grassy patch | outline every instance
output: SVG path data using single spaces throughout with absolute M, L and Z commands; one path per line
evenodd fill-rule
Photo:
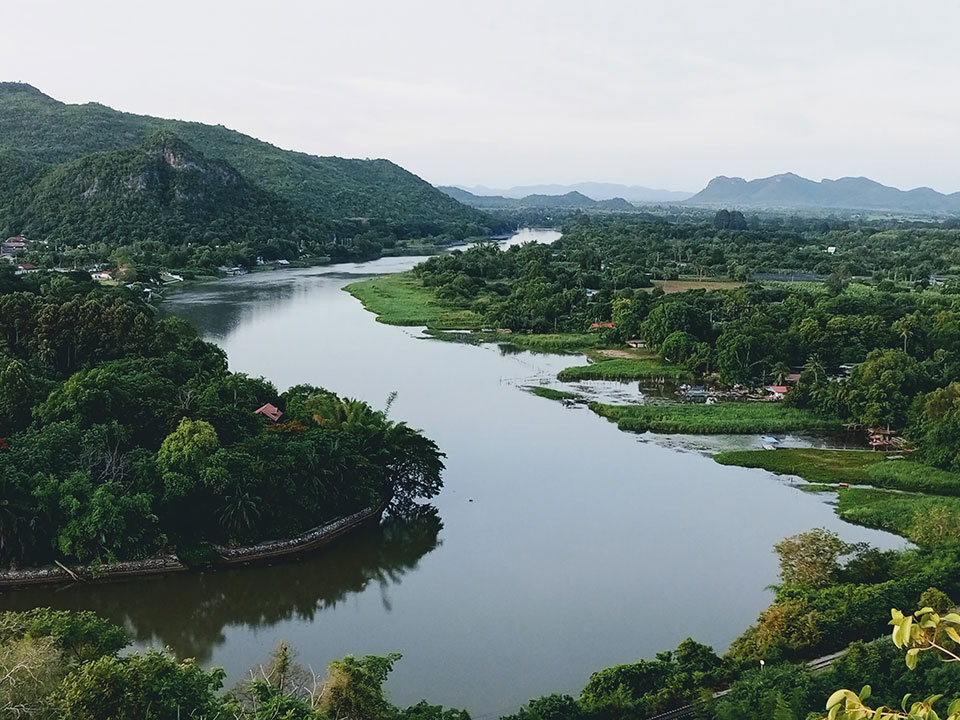
M 797 475 L 812 483 L 869 485 L 878 488 L 934 495 L 960 497 L 960 474 L 936 469 L 911 460 L 886 460 L 884 453 L 869 451 L 826 450 L 807 448 L 785 448 L 774 451 L 731 451 L 718 453 L 714 459 L 721 464 L 760 468 L 779 474 Z
M 600 337 L 596 334 L 580 333 L 524 334 L 516 333 L 480 333 L 479 340 L 486 342 L 500 342 L 509 344 L 525 350 L 550 353 L 575 353 L 598 347 L 603 344 Z
M 900 535 L 906 536 L 922 516 L 935 508 L 945 508 L 956 516 L 960 515 L 960 498 L 950 498 L 938 496 L 912 495 L 879 490 L 856 488 L 849 488 L 840 490 L 837 514 L 846 521 L 859 525 L 883 530 Z
M 730 403 L 717 404 L 635 405 L 623 406 L 591 403 L 590 408 L 595 412 L 616 422 L 619 428 L 626 431 L 643 432 L 698 434 L 745 434 L 799 430 L 830 430 L 839 428 L 839 422 L 835 419 L 825 418 L 809 411 L 786 407 L 776 403 Z
M 538 386 L 526 386 L 525 388 L 531 393 L 537 396 L 557 401 L 572 400 L 580 399 L 578 395 L 574 393 L 558 390 L 553 388 Z
M 744 286 L 744 283 L 735 281 L 723 280 L 681 280 L 676 280 L 656 281 L 653 288 L 649 288 L 651 291 L 657 287 L 661 288 L 665 294 L 679 293 L 698 289 L 709 290 L 727 290 L 736 289 Z
M 689 380 L 693 378 L 692 374 L 684 368 L 667 362 L 655 355 L 643 351 L 617 350 L 616 354 L 625 356 L 616 356 L 604 355 L 602 349 L 588 353 L 592 364 L 567 368 L 558 373 L 558 378 L 565 382 L 587 380 L 636 380 L 665 379 L 675 381 Z
M 359 300 L 366 309 L 376 314 L 378 321 L 388 324 L 406 326 L 425 326 L 436 329 L 478 329 L 481 325 L 481 316 L 469 308 L 450 301 L 441 300 L 429 289 L 425 288 L 418 279 L 408 274 L 395 274 L 350 284 L 343 288 Z
M 772 451 L 764 450 L 729 451 L 718 453 L 714 459 L 721 464 L 763 469 L 779 474 L 797 475 L 812 483 L 835 484 L 839 483 L 862 484 L 869 484 L 869 469 L 884 458 L 883 454 L 871 451 L 839 451 L 804 448 L 785 448 Z
M 876 464 L 870 467 L 868 473 L 869 478 L 867 483 L 876 487 L 945 496 L 960 496 L 960 473 L 945 471 L 908 460 L 896 460 Z

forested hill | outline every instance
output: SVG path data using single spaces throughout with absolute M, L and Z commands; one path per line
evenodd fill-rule
M 864 177 L 846 177 L 835 180 L 826 179 L 816 182 L 790 173 L 747 181 L 743 178 L 719 176 L 710 181 L 706 187 L 687 201 L 689 204 L 743 207 L 764 207 L 774 209 L 800 208 L 825 209 L 869 210 L 930 216 L 960 215 L 960 192 L 947 195 L 925 187 L 906 191 L 883 185 Z
M 248 235 L 266 237 L 282 236 L 287 229 L 296 225 L 306 227 L 314 220 L 313 231 L 322 230 L 309 213 L 297 213 L 293 206 L 254 186 L 229 164 L 210 160 L 174 135 L 160 131 L 135 148 L 95 153 L 55 166 L 19 196 L 17 204 L 9 211 L 18 226 L 42 237 L 65 238 L 78 234 L 82 237 L 137 237 L 146 227 L 155 239 L 176 244 L 196 230 L 213 229 L 234 238 Z
M 416 176 L 387 160 L 361 160 L 316 156 L 285 150 L 224 127 L 163 119 L 120 112 L 96 103 L 69 106 L 26 84 L 0 82 L 0 231 L 29 234 L 47 226 L 49 212 L 37 204 L 42 199 L 52 199 L 54 188 L 92 189 L 80 186 L 91 170 L 126 163 L 132 156 L 93 156 L 97 153 L 139 152 L 145 142 L 160 132 L 171 134 L 200 156 L 238 178 L 233 185 L 247 195 L 230 199 L 229 207 L 256 195 L 258 203 L 285 206 L 289 218 L 311 218 L 314 225 L 361 219 L 397 227 L 401 235 L 478 232 L 485 218 L 479 211 L 464 206 Z M 184 212 L 185 223 L 207 222 L 207 207 L 196 217 Z M 124 191 L 112 199 L 120 210 L 130 194 Z M 98 201 L 114 189 L 92 188 Z M 75 205 L 74 192 L 62 202 Z
M 438 189 L 462 203 L 476 208 L 489 209 L 529 209 L 534 208 L 547 209 L 605 211 L 612 212 L 639 212 L 637 207 L 620 197 L 604 200 L 595 200 L 577 191 L 571 191 L 560 195 L 532 194 L 519 198 L 477 195 L 456 186 L 440 186 Z

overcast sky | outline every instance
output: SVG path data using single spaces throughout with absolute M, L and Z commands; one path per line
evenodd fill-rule
M 338 0 L 189 1 L 1 0 L 0 77 L 27 82 L 66 102 L 96 101 L 127 111 L 226 125 L 281 146 L 317 154 L 388 158 L 436 184 L 506 185 L 594 180 L 696 191 L 717 174 L 757 177 L 790 170 L 811 178 L 863 175 L 900 187 L 929 186 L 948 192 L 960 190 L 959 2 L 886 2 L 882 0 L 679 2 L 636 0 Z

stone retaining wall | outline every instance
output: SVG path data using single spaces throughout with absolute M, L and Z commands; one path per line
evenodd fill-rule
M 173 554 L 139 561 L 121 562 L 98 566 L 73 566 L 69 571 L 60 566 L 15 570 L 0 571 L 0 588 L 8 588 L 47 584 L 65 584 L 78 581 L 90 581 L 109 580 L 185 571 L 189 569 Z M 312 529 L 294 538 L 263 542 L 255 545 L 234 547 L 215 546 L 220 556 L 214 565 L 233 565 L 253 563 L 310 551 L 320 547 L 368 523 L 379 520 L 386 506 L 382 505 L 375 508 L 368 508 L 352 515 L 337 519 Z

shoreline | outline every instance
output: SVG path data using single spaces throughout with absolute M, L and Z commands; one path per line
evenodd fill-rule
M 253 545 L 233 547 L 214 545 L 218 557 L 207 566 L 193 567 L 186 565 L 173 553 L 148 559 L 113 563 L 97 566 L 78 566 L 70 569 L 60 564 L 38 568 L 0 571 L 0 590 L 47 585 L 57 585 L 84 582 L 100 582 L 192 571 L 243 566 L 306 553 L 316 550 L 374 521 L 379 522 L 386 507 L 385 503 L 372 508 L 366 508 L 354 514 L 335 519 L 292 538 L 265 541 Z

